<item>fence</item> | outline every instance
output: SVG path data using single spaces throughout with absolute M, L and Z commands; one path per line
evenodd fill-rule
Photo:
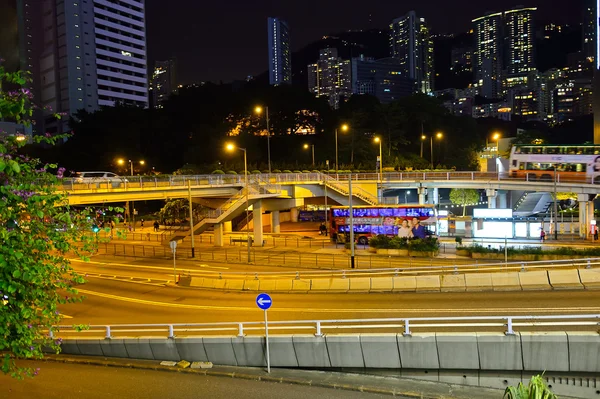
M 600 314 L 583 314 L 581 315 L 503 316 L 429 317 L 425 318 L 382 318 L 335 320 L 315 320 L 269 321 L 268 331 L 280 333 L 311 333 L 318 337 L 323 336 L 325 331 L 351 333 L 377 332 L 382 333 L 400 332 L 407 336 L 416 331 L 427 332 L 443 330 L 469 333 L 486 331 L 502 332 L 508 335 L 516 334 L 515 328 L 530 332 L 541 331 L 564 331 L 566 327 L 596 332 L 600 319 Z M 58 331 L 81 336 L 103 338 L 121 338 L 131 336 L 126 334 L 134 334 L 141 336 L 158 333 L 164 337 L 173 338 L 179 333 L 194 334 L 229 333 L 233 336 L 242 337 L 250 333 L 262 336 L 265 330 L 265 322 L 216 322 L 218 323 L 162 324 L 130 324 L 108 325 L 90 325 L 88 329 L 78 331 L 76 326 L 61 325 L 50 329 L 51 337 Z

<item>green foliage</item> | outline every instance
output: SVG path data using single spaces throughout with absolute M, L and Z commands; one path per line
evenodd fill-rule
M 259 170 L 253 170 L 249 173 L 254 174 L 260 174 L 263 173 Z
M 540 246 L 524 246 L 520 248 L 508 247 L 506 251 L 508 255 L 554 255 L 580 257 L 596 257 L 600 256 L 600 247 L 583 248 L 565 247 L 560 247 L 549 249 L 544 249 Z M 471 246 L 464 247 L 460 246 L 456 246 L 458 250 L 465 250 L 470 254 L 474 253 L 483 254 L 504 254 L 504 248 L 489 248 L 476 243 Z
M 456 205 L 463 205 L 463 217 L 466 213 L 466 207 L 467 205 L 476 203 L 479 199 L 479 194 L 477 190 L 473 189 L 451 189 L 449 197 L 451 202 Z
M 537 375 L 532 377 L 527 387 L 520 382 L 517 387 L 511 386 L 506 388 L 503 398 L 506 399 L 557 399 L 558 397 L 548 387 L 542 375 Z
M 211 173 L 214 174 L 218 174 L 222 175 L 220 174 L 225 174 L 225 172 L 221 170 L 215 170 Z
M 379 249 L 407 249 L 415 251 L 431 252 L 439 250 L 439 243 L 437 238 L 431 237 L 424 239 L 412 239 L 410 240 L 404 237 L 398 237 L 396 236 L 392 237 L 384 235 L 376 235 L 369 240 L 369 245 L 374 248 Z
M 0 301 L 0 351 L 3 355 L 0 364 L 1 372 L 20 378 L 37 374 L 34 370 L 17 366 L 17 359 L 33 359 L 43 357 L 42 348 L 47 347 L 56 352 L 60 351 L 59 342 L 49 337 L 48 330 L 62 321 L 59 305 L 82 300 L 74 286 L 83 283 L 84 279 L 74 271 L 67 256 L 77 255 L 85 259 L 95 251 L 95 236 L 90 232 L 97 216 L 91 209 L 75 210 L 68 205 L 68 198 L 56 188 L 65 169 L 53 164 L 43 164 L 37 159 L 20 154 L 25 144 L 12 137 L 1 137 L 0 142 L 0 198 L 2 202 L 0 209 Z M 27 123 L 32 107 L 28 99 L 0 91 L 0 117 Z M 7 82 L 23 86 L 26 82 L 21 74 L 6 74 L 0 67 L 0 87 Z M 34 137 L 34 141 L 50 147 L 65 137 L 48 135 Z M 16 92 L 24 93 L 25 89 Z
M 236 171 L 232 170 L 228 171 L 227 170 L 226 174 L 231 175 L 237 175 L 238 173 Z
M 456 242 L 458 246 L 462 245 L 462 237 L 455 237 L 455 242 Z
M 409 241 L 409 250 L 413 251 L 430 252 L 435 252 L 439 250 L 439 242 L 437 238 L 433 237 L 428 237 L 424 239 L 413 239 Z
M 287 169 L 285 170 L 283 170 L 282 173 L 292 173 L 292 171 Z

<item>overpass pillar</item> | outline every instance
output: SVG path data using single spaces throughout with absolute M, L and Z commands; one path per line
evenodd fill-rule
M 491 209 L 495 209 L 496 207 L 497 190 L 493 189 L 486 189 L 486 195 L 488 199 L 488 208 Z
M 214 225 L 214 245 L 220 247 L 224 246 L 223 245 L 223 236 L 224 224 L 222 223 L 218 223 Z
M 435 205 L 439 203 L 439 190 L 437 187 L 432 189 L 431 202 L 431 203 Z
M 228 222 L 223 222 L 223 229 L 225 233 L 229 233 L 232 232 L 232 221 L 226 221 Z
M 300 210 L 296 207 L 290 209 L 290 220 L 295 223 L 298 222 L 299 211 Z
M 590 194 L 578 194 L 579 212 L 579 232 L 580 238 L 589 238 L 590 228 L 590 223 L 594 216 L 594 206 L 593 201 L 590 201 Z
M 502 191 L 498 191 L 497 196 L 497 204 L 498 208 L 504 209 L 508 208 L 508 203 L 507 198 L 508 194 L 507 191 L 503 190 Z
M 427 188 L 425 187 L 419 187 L 418 189 L 419 203 L 420 205 L 424 205 L 426 202 Z
M 262 246 L 263 240 L 263 231 L 262 212 L 263 208 L 262 205 L 262 201 L 257 201 L 253 206 L 253 220 L 252 218 L 254 229 L 254 246 Z
M 591 236 L 591 221 L 595 219 L 594 214 L 594 202 L 592 201 L 588 201 L 587 206 L 587 210 L 588 214 L 586 222 L 586 235 L 590 238 L 594 238 L 592 237 Z
M 272 211 L 270 215 L 271 215 L 271 233 L 278 234 L 280 233 L 280 212 L 278 211 Z

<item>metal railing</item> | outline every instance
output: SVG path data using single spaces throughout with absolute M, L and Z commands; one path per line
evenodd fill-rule
M 586 329 L 596 331 L 600 323 L 600 314 L 583 314 L 579 315 L 537 315 L 481 316 L 447 317 L 390 318 L 315 320 L 269 321 L 268 331 L 283 333 L 312 333 L 316 337 L 321 337 L 327 332 L 337 332 L 354 333 L 359 332 L 400 333 L 409 337 L 414 331 L 425 332 L 435 332 L 440 330 L 461 333 L 486 332 L 490 331 L 501 332 L 507 335 L 516 335 L 515 327 L 527 332 L 544 331 L 564 331 L 568 328 Z M 150 333 L 157 333 L 166 338 L 176 338 L 178 333 L 192 336 L 200 334 L 229 333 L 233 336 L 242 337 L 251 333 L 255 335 L 264 335 L 265 322 L 244 322 L 186 323 L 156 324 L 136 324 L 90 325 L 88 329 L 78 331 L 78 327 L 63 325 L 53 327 L 49 332 L 51 337 L 56 337 L 59 332 L 77 336 L 110 338 L 123 338 L 134 336 L 146 336 Z

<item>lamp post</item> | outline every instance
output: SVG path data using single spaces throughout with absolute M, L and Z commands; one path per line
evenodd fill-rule
M 379 192 L 378 196 L 383 197 L 382 188 L 383 184 L 382 177 L 382 170 L 383 166 L 382 161 L 382 139 L 379 137 L 374 137 L 374 142 L 379 144 Z
M 270 175 L 271 173 L 271 163 L 270 142 L 270 134 L 269 113 L 269 106 L 265 107 L 265 108 L 267 131 L 267 136 L 268 158 L 268 171 Z M 255 108 L 255 112 L 260 115 L 262 112 L 262 107 L 258 106 Z
M 338 129 L 336 126 L 335 133 L 335 155 L 336 159 L 335 162 L 336 170 L 336 174 L 337 174 L 339 169 L 338 168 Z M 348 131 L 349 128 L 347 124 L 343 124 L 341 127 L 342 132 L 344 132 Z
M 306 149 L 312 148 L 312 165 L 314 168 L 315 164 L 315 148 L 314 144 L 304 144 L 303 148 Z
M 496 157 L 499 157 L 499 140 L 501 137 L 502 136 L 498 133 L 494 133 L 492 138 L 496 143 Z
M 410 191 L 408 190 L 406 191 L 405 192 L 405 204 L 408 204 L 408 199 L 407 201 L 408 196 L 410 193 Z
M 421 146 L 420 157 L 423 158 L 423 144 L 426 139 L 426 136 L 422 134 L 421 137 Z
M 246 148 L 238 147 L 230 143 L 226 145 L 226 149 L 231 152 L 237 150 L 243 151 L 244 155 L 244 163 L 245 191 L 246 213 L 246 222 L 247 244 L 247 262 L 250 263 L 251 258 L 250 256 L 251 250 L 249 226 L 249 196 L 248 181 L 247 158 L 247 152 Z
M 133 227 L 133 231 L 135 231 L 135 208 L 134 201 L 131 201 L 131 208 L 130 219 L 132 223 Z M 134 175 L 134 162 L 130 159 L 128 160 L 130 167 L 130 171 L 132 178 Z M 125 160 L 123 159 L 118 159 L 117 162 L 120 166 L 125 164 Z M 140 159 L 139 163 L 141 166 L 145 165 L 145 161 Z
M 430 138 L 430 142 L 431 160 L 431 169 L 434 169 L 433 149 L 433 135 L 431 135 Z M 444 136 L 443 135 L 440 131 L 436 135 L 437 138 L 440 139 Z

